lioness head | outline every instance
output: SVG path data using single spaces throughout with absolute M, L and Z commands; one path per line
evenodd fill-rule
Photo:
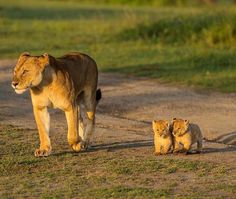
M 15 67 L 14 68 L 13 76 L 12 85 L 16 93 L 21 94 L 25 92 L 28 88 L 34 87 L 40 84 L 43 78 L 43 72 L 45 68 L 49 63 L 49 58 L 48 54 L 45 53 L 44 55 L 40 56 L 32 56 L 28 53 L 24 53 L 22 54 L 21 54 Z
M 161 120 L 155 121 L 155 119 L 152 123 L 152 127 L 153 127 L 154 134 L 161 136 L 165 136 L 169 134 L 169 125 L 168 121 Z
M 185 134 L 185 133 L 188 129 L 189 125 L 189 121 L 188 120 L 178 119 L 174 118 L 173 121 L 173 132 L 172 132 L 174 136 L 180 136 L 184 134 Z

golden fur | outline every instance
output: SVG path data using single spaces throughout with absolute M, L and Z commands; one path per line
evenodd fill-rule
M 28 53 L 23 53 L 20 57 L 14 69 L 14 73 L 13 77 L 12 86 L 15 90 L 15 92 L 20 94 L 29 89 L 30 91 L 35 119 L 38 127 L 40 142 L 40 147 L 35 152 L 35 156 L 48 156 L 51 152 L 51 145 L 49 135 L 50 118 L 47 109 L 47 107 L 59 108 L 65 112 L 68 125 L 68 133 L 67 137 L 70 145 L 74 151 L 80 151 L 82 147 L 87 148 L 94 129 L 96 104 L 101 97 L 100 89 L 97 92 L 97 85 L 98 75 L 97 66 L 94 60 L 87 55 L 75 52 L 76 53 L 70 53 L 58 58 L 54 58 L 53 56 L 46 54 L 39 56 L 32 56 Z M 86 127 L 85 130 L 81 115 L 81 104 L 85 105 L 86 117 Z
M 202 150 L 202 139 L 203 139 L 201 131 L 198 125 L 191 123 L 190 124 L 188 120 L 178 119 L 174 118 L 172 124 L 172 133 L 174 137 L 174 153 L 181 152 L 188 153 L 190 150 L 192 145 L 196 143 L 197 143 L 197 152 L 201 152 Z
M 155 155 L 162 155 L 167 154 L 170 150 L 173 144 L 172 143 L 172 135 L 169 129 L 169 124 L 167 121 L 161 120 L 157 120 L 159 121 L 153 121 L 152 124 L 154 135 Z

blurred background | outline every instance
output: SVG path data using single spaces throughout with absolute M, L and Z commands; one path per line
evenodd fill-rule
M 140 76 L 144 76 L 157 79 L 161 82 L 170 82 L 226 92 L 236 92 L 236 53 L 235 49 L 236 39 L 236 0 L 230 0 L 113 0 L 27 0 L 0 0 L 0 59 L 16 59 L 22 52 L 27 51 L 35 55 L 47 52 L 54 56 L 59 56 L 71 51 L 79 51 L 89 54 L 97 61 L 100 71 L 111 72 L 116 72 Z

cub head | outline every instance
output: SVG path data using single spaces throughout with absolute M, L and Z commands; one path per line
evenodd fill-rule
M 169 131 L 169 125 L 168 121 L 160 120 L 154 120 L 152 123 L 153 131 L 155 135 L 163 136 L 163 137 L 167 136 L 170 132 Z
M 188 120 L 178 119 L 174 118 L 172 121 L 172 129 L 173 127 L 172 134 L 175 136 L 180 136 L 184 134 L 185 134 L 189 127 L 189 122 Z
M 49 65 L 49 55 L 45 53 L 44 55 L 40 56 L 32 56 L 28 53 L 25 53 L 21 54 L 15 67 L 14 68 L 12 83 L 12 87 L 13 87 L 16 93 L 21 94 L 25 92 L 28 89 L 32 87 L 38 86 L 41 82 L 43 78 L 43 72 L 46 66 Z

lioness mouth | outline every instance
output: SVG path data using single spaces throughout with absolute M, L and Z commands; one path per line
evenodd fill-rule
M 28 88 L 24 89 L 15 89 L 15 91 L 17 94 L 21 94 L 25 92 L 27 89 Z

